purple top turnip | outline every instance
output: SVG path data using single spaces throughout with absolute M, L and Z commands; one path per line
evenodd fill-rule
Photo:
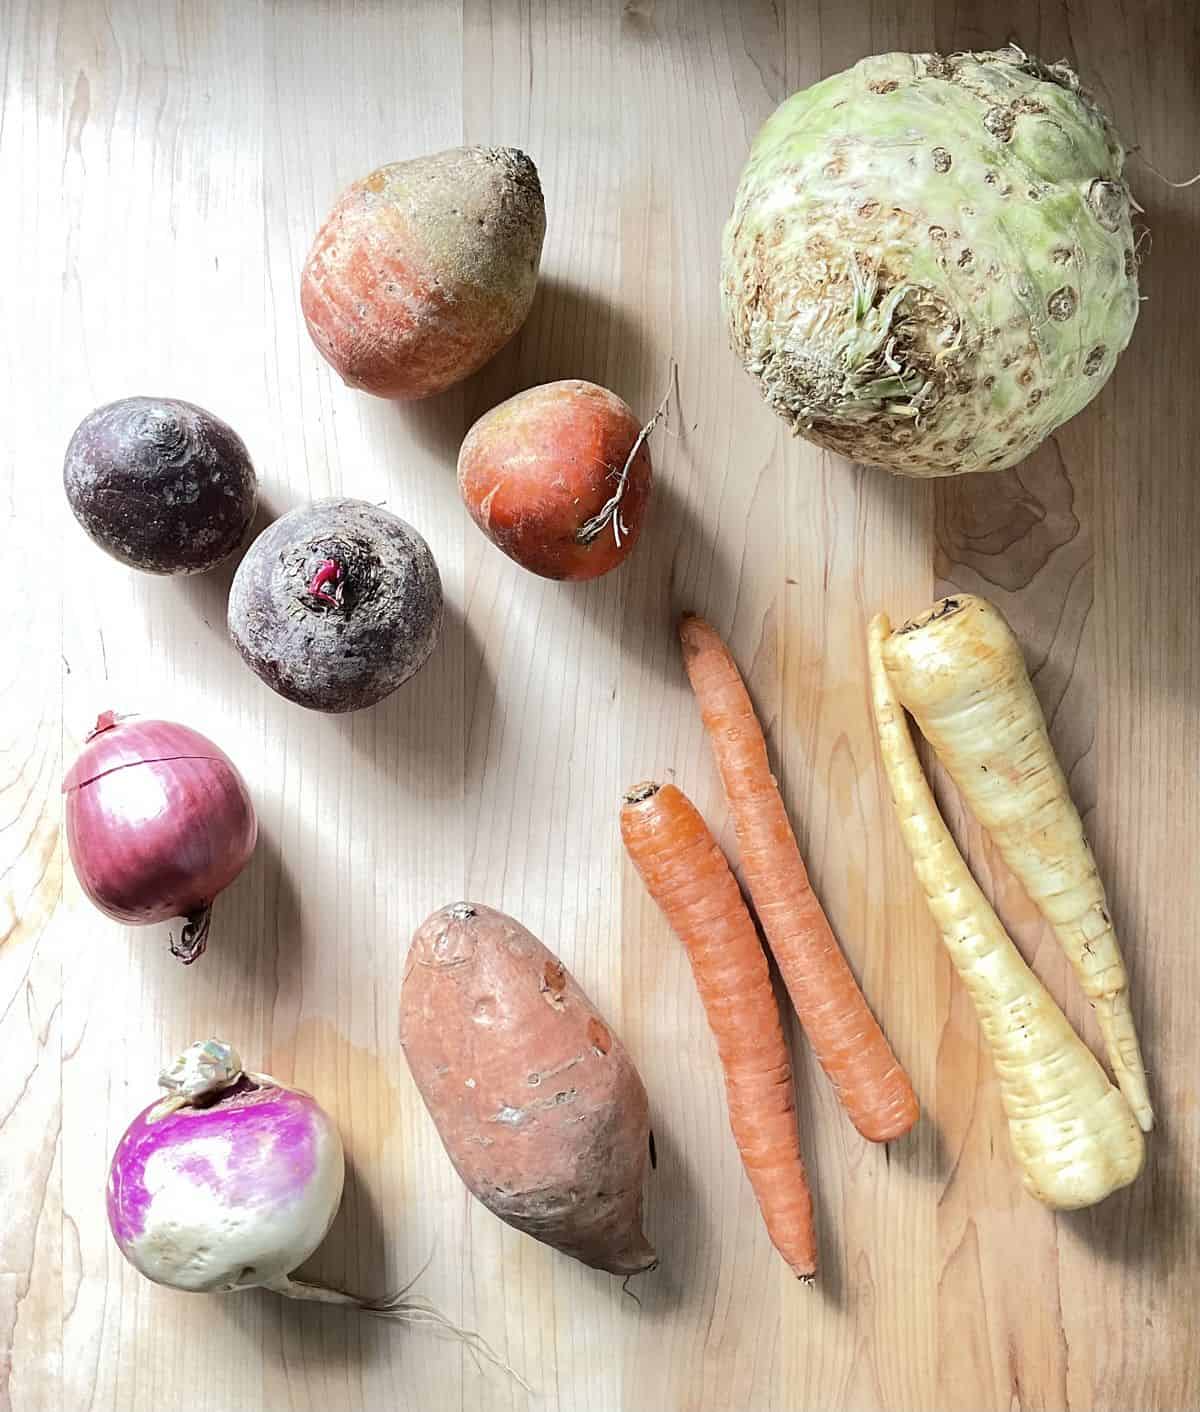
M 311 1096 L 268 1075 L 245 1071 L 234 1046 L 215 1039 L 191 1044 L 157 1080 L 168 1093 L 136 1116 L 117 1144 L 108 1172 L 107 1211 L 110 1230 L 124 1257 L 148 1280 L 184 1292 L 222 1294 L 262 1287 L 290 1298 L 349 1306 L 383 1318 L 434 1326 L 462 1340 L 472 1351 L 511 1371 L 478 1334 L 461 1329 L 420 1296 L 407 1297 L 408 1287 L 376 1300 L 292 1276 L 327 1235 L 342 1197 L 345 1167 L 343 1146 L 335 1122 Z
M 122 1253 L 147 1279 L 189 1292 L 220 1292 L 262 1286 L 294 1294 L 288 1275 L 319 1246 L 336 1214 L 344 1181 L 344 1151 L 335 1125 L 314 1099 L 267 1076 L 245 1073 L 233 1047 L 214 1040 L 191 1046 L 159 1080 L 170 1092 L 136 1117 L 119 1142 L 111 1162 L 107 1198 L 109 1225 Z
M 74 515 L 93 541 L 115 558 L 136 569 L 159 574 L 191 574 L 211 569 L 239 545 L 254 516 L 258 482 L 244 442 L 226 423 L 198 406 L 177 399 L 131 397 L 100 407 L 87 415 L 71 437 L 64 464 L 64 487 Z
M 363 501 L 339 498 L 315 502 L 291 511 L 269 526 L 252 544 L 237 571 L 229 598 L 228 624 L 231 637 L 248 666 L 277 693 L 307 708 L 328 712 L 347 712 L 370 706 L 393 691 L 422 667 L 437 643 L 443 615 L 442 588 L 437 566 L 426 542 L 413 527 L 383 508 Z

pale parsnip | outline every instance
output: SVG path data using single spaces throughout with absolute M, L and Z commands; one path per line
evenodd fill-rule
M 899 701 L 910 713 L 1007 864 L 1052 927 L 1096 1013 L 1113 1073 L 1144 1132 L 1153 1128 L 1153 1113 L 1131 1006 L 1126 972 L 1096 863 L 1046 729 L 1043 713 L 1027 674 L 1020 646 L 1002 614 L 988 601 L 968 594 L 945 599 L 895 632 L 882 645 L 883 661 Z
M 901 830 L 916 873 L 950 956 L 972 999 L 993 1058 L 1012 1141 L 1028 1192 L 1051 1207 L 1068 1210 L 1092 1205 L 1136 1179 L 1144 1160 L 1144 1139 L 1129 1106 L 1043 986 L 1029 969 L 970 873 L 936 806 L 882 657 L 891 626 L 881 614 L 871 624 L 869 641 L 873 706 L 881 752 Z

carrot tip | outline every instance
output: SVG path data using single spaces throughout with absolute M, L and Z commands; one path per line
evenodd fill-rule
M 706 628 L 707 624 L 698 614 L 688 611 L 680 616 L 678 624 L 678 633 L 685 656 L 690 659 L 700 651 L 701 645 L 695 638 L 695 632 Z
M 636 785 L 624 794 L 624 800 L 625 804 L 636 804 L 654 796 L 662 788 L 657 782 L 647 781 Z

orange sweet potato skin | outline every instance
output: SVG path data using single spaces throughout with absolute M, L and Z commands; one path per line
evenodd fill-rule
M 469 1190 L 500 1219 L 594 1268 L 625 1276 L 652 1268 L 657 1259 L 641 1228 L 642 1187 L 650 1143 L 647 1093 L 623 1046 L 558 959 L 515 919 L 483 905 L 460 903 L 434 912 L 415 933 L 406 964 L 401 1001 L 401 1040 L 416 1083 L 454 1165 Z
M 617 534 L 610 519 L 583 543 L 579 531 L 610 501 L 640 431 L 639 419 L 621 398 L 594 383 L 572 379 L 536 386 L 512 397 L 482 416 L 470 430 L 459 453 L 458 472 L 460 493 L 475 523 L 500 549 L 530 571 L 551 579 L 588 580 L 610 571 L 625 559 L 637 543 L 651 490 L 652 468 L 648 449 L 644 443 L 630 466 L 626 488 L 614 513 L 621 518 Z
M 515 333 L 527 315 L 535 290 L 545 228 L 544 202 L 535 166 L 525 154 L 510 148 L 461 148 L 383 167 L 343 191 L 315 239 L 301 276 L 301 308 L 315 345 L 348 385 L 386 398 L 409 400 L 434 395 L 476 371 Z

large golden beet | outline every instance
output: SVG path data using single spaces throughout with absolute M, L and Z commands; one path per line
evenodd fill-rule
M 414 399 L 438 393 L 480 368 L 517 331 L 528 313 L 534 295 L 545 229 L 545 210 L 536 168 L 530 158 L 514 148 L 468 147 L 384 166 L 346 189 L 318 233 L 301 275 L 301 306 L 316 347 L 349 385 L 387 398 Z

